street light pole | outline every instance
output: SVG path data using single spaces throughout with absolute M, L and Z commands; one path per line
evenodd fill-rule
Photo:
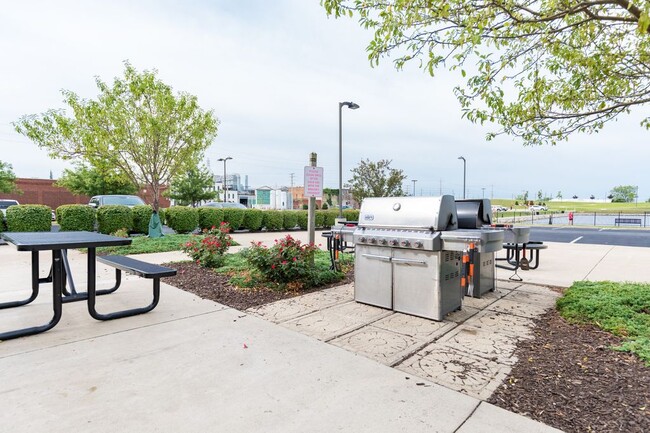
M 339 213 L 338 218 L 343 220 L 342 204 L 343 206 L 343 194 L 342 171 L 342 107 L 346 106 L 350 109 L 354 110 L 359 108 L 359 105 L 353 102 L 339 102 L 339 201 L 338 205 L 339 209 Z
M 411 195 L 415 196 L 416 194 L 416 190 L 415 183 L 418 181 L 415 179 L 412 180 L 413 184 L 413 194 Z
M 458 159 L 463 159 L 463 199 L 467 198 L 466 197 L 466 159 L 462 156 L 458 157 Z
M 226 163 L 228 160 L 232 160 L 234 158 L 227 156 L 229 157 L 224 158 L 220 158 L 216 161 L 223 161 L 224 169 L 223 180 L 224 198 L 223 202 L 227 202 L 227 188 L 226 167 Z

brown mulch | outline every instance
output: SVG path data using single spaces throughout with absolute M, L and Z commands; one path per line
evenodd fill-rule
M 192 293 L 202 298 L 214 301 L 241 311 L 276 301 L 293 297 L 339 285 L 353 282 L 353 271 L 347 273 L 345 279 L 332 284 L 304 291 L 282 291 L 272 288 L 246 289 L 236 288 L 229 283 L 230 276 L 220 275 L 209 269 L 200 266 L 193 262 L 178 262 L 174 263 L 168 263 L 164 265 L 178 270 L 177 276 L 165 278 L 166 283 Z
M 519 342 L 516 354 L 519 360 L 502 386 L 492 395 L 489 402 L 513 412 L 519 413 L 567 432 L 650 432 L 650 369 L 636 356 L 628 353 L 615 351 L 610 347 L 620 345 L 621 339 L 590 325 L 575 325 L 567 322 L 553 309 L 537 320 L 534 331 L 535 339 Z
M 520 342 L 516 351 L 519 360 L 502 386 L 494 393 L 489 402 L 510 411 L 521 414 L 567 432 L 650 432 L 650 369 L 634 355 L 610 349 L 620 343 L 620 339 L 593 326 L 569 324 L 554 309 L 535 321 L 534 339 Z M 178 270 L 178 275 L 165 279 L 167 283 L 207 299 L 241 310 L 300 295 L 308 292 L 280 291 L 269 288 L 257 289 L 239 289 L 229 285 L 228 278 L 190 262 L 165 264 Z M 344 280 L 326 287 L 353 282 L 352 270 Z M 324 289 L 320 287 L 309 292 Z

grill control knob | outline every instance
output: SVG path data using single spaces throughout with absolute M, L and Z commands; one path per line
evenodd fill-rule
M 405 247 L 409 247 L 410 245 L 410 241 L 406 240 L 403 240 L 401 243 L 402 246 Z
M 362 243 L 363 243 L 367 242 L 367 238 L 364 236 L 363 236 L 358 240 Z
M 378 242 L 382 245 L 387 245 L 388 241 L 386 239 L 382 239 Z
M 398 245 L 398 241 L 394 239 L 390 241 L 390 245 L 392 246 L 396 246 Z
M 418 248 L 423 248 L 423 243 L 420 241 L 416 241 L 414 244 L 415 247 Z
M 371 244 L 375 244 L 377 243 L 377 239 L 375 238 L 371 238 L 370 241 Z

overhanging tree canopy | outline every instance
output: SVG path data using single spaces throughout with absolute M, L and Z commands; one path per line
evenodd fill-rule
M 108 171 L 117 169 L 129 178 L 133 184 L 148 187 L 154 198 L 153 207 L 157 212 L 161 186 L 169 183 L 173 176 L 183 170 L 195 166 L 216 135 L 218 122 L 212 111 L 204 111 L 198 105 L 196 97 L 182 92 L 175 95 L 170 87 L 158 79 L 155 70 L 139 72 L 126 62 L 123 78 L 115 78 L 111 86 L 96 77 L 99 94 L 96 100 L 84 100 L 72 91 L 63 90 L 64 101 L 71 109 L 70 118 L 62 110 L 51 110 L 39 115 L 24 116 L 14 124 L 17 131 L 25 135 L 38 145 L 48 150 L 51 157 L 87 161 L 95 168 Z
M 359 17 L 361 25 L 374 31 L 374 37 L 367 49 L 371 63 L 376 64 L 385 56 L 392 55 L 397 69 L 414 59 L 432 75 L 438 67 L 446 66 L 452 70 L 459 70 L 466 84 L 454 90 L 462 106 L 463 116 L 474 122 L 494 122 L 500 125 L 500 131 L 488 134 L 488 139 L 502 133 L 522 137 L 525 144 L 554 144 L 575 132 L 597 132 L 606 123 L 632 107 L 650 102 L 650 38 L 648 34 L 650 1 L 607 0 L 349 0 L 321 0 L 327 13 L 337 17 L 347 15 Z M 646 117 L 641 125 L 650 128 L 650 117 Z

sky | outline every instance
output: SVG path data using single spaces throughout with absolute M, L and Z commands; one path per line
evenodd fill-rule
M 158 70 L 158 77 L 176 90 L 195 94 L 202 109 L 213 110 L 220 122 L 218 135 L 207 151 L 205 161 L 216 174 L 223 174 L 223 164 L 216 159 L 230 156 L 226 172 L 247 176 L 250 187 L 302 185 L 304 165 L 308 165 L 310 152 L 317 152 L 326 187 L 338 188 L 339 131 L 338 103 L 349 100 L 360 105 L 358 110 L 342 109 L 343 181 L 351 178 L 350 171 L 363 159 L 389 159 L 393 168 L 402 169 L 407 177 L 404 188 L 419 195 L 453 194 L 461 198 L 463 187 L 463 156 L 467 160 L 466 197 L 512 198 L 526 191 L 534 198 L 540 190 L 547 196 L 605 197 L 616 185 L 638 185 L 640 200 L 650 198 L 650 182 L 648 132 L 640 126 L 642 109 L 609 124 L 597 135 L 576 135 L 556 146 L 526 147 L 517 138 L 502 136 L 488 142 L 484 137 L 496 127 L 476 125 L 462 119 L 460 106 L 453 94 L 458 75 L 441 70 L 433 78 L 413 64 L 397 72 L 388 58 L 374 69 L 367 60 L 366 47 L 372 35 L 353 19 L 329 19 L 318 0 L 107 1 L 38 1 L 4 2 L 0 19 L 0 51 L 4 60 L 0 72 L 0 160 L 11 164 L 17 177 L 48 178 L 51 170 L 56 179 L 71 162 L 48 158 L 47 153 L 15 131 L 12 123 L 24 115 L 64 108 L 62 88 L 89 99 L 97 97 L 96 76 L 108 82 L 123 72 L 123 62 L 127 60 L 138 70 Z

